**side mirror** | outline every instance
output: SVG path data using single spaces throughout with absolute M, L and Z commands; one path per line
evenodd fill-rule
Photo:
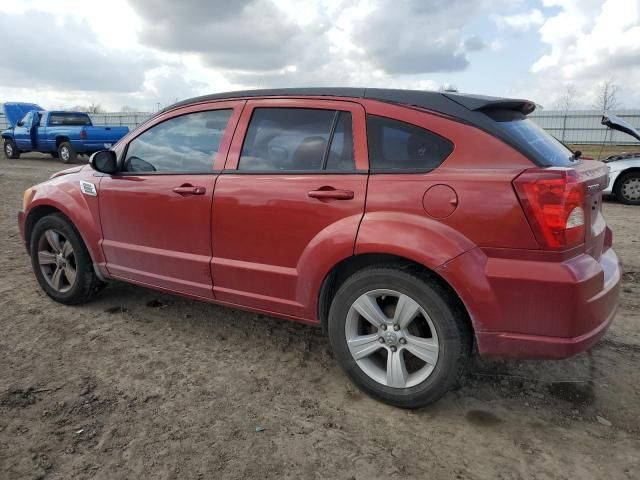
M 24 122 L 21 120 L 17 122 L 16 126 L 21 127 L 24 125 Z
M 108 174 L 112 174 L 117 172 L 118 167 L 117 162 L 117 158 L 115 152 L 108 150 L 103 150 L 95 153 L 91 155 L 89 163 L 92 168 L 97 171 L 103 173 Z

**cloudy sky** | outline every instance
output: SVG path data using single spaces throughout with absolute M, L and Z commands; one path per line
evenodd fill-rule
M 302 86 L 365 86 L 430 89 L 451 83 L 464 92 L 531 98 L 550 110 L 568 84 L 576 88 L 575 106 L 590 107 L 601 81 L 613 78 L 619 86 L 618 101 L 623 106 L 640 108 L 640 0 L 179 0 L 55 0 L 0 0 L 2 60 L 0 64 L 0 101 L 34 101 L 49 109 L 97 103 L 112 111 L 126 106 L 139 110 L 150 110 L 193 95 L 247 88 Z

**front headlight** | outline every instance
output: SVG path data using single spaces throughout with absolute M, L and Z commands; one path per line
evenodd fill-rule
M 32 188 L 29 188 L 24 191 L 23 197 L 22 210 L 25 211 L 27 206 L 30 202 L 32 198 L 34 193 L 35 193 Z

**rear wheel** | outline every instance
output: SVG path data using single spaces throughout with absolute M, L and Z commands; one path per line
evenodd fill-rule
M 65 304 L 76 304 L 83 303 L 91 299 L 103 284 L 97 277 L 93 269 L 93 263 L 84 243 L 75 229 L 63 215 L 53 214 L 44 217 L 37 222 L 33 229 L 30 241 L 30 251 L 34 273 L 40 285 L 47 295 L 58 302 Z
M 20 157 L 21 151 L 18 149 L 13 140 L 9 139 L 5 139 L 4 144 L 4 153 L 7 159 L 17 159 Z
M 417 408 L 436 401 L 454 386 L 465 370 L 471 351 L 470 333 L 463 317 L 449 293 L 431 279 L 395 268 L 377 267 L 359 271 L 343 283 L 333 300 L 329 316 L 329 337 L 337 361 L 352 381 L 370 396 L 386 403 L 407 408 Z
M 640 172 L 634 171 L 623 175 L 616 183 L 614 189 L 615 198 L 622 203 L 633 205 L 640 205 Z
M 60 159 L 63 163 L 67 163 L 76 162 L 77 154 L 70 143 L 66 142 L 62 142 L 58 148 L 58 155 Z

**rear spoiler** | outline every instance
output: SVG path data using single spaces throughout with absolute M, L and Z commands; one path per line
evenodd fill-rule
M 473 111 L 496 110 L 510 110 L 519 112 L 525 115 L 532 113 L 536 109 L 536 104 L 528 100 L 503 98 L 478 95 L 463 95 L 451 93 L 444 93 L 445 96 L 468 109 Z

